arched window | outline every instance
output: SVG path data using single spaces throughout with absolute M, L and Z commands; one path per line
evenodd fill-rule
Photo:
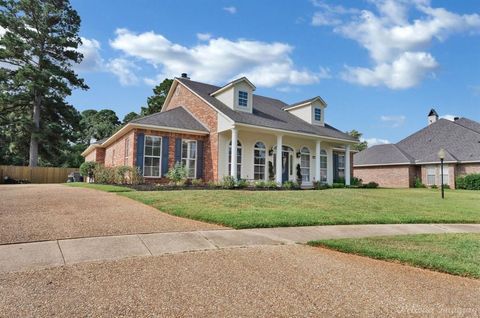
M 306 147 L 302 147 L 300 153 L 300 165 L 302 177 L 302 181 L 305 182 L 309 182 L 310 180 L 310 150 Z
M 241 172 L 242 154 L 242 145 L 240 141 L 238 139 L 237 141 L 237 169 L 236 178 L 239 179 L 241 178 Z M 231 140 L 229 144 L 228 164 L 228 175 L 231 175 L 231 163 L 232 147 Z
M 320 182 L 325 183 L 327 182 L 327 153 L 324 148 L 323 150 L 322 148 L 320 155 Z
M 264 143 L 262 142 L 257 142 L 254 147 L 254 180 L 265 180 L 266 162 L 266 148 Z

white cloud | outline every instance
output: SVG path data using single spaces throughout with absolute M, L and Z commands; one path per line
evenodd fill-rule
M 445 119 L 452 121 L 454 121 L 455 118 L 460 116 L 450 114 L 446 114 L 439 117 Z
M 372 146 L 382 144 L 389 144 L 390 142 L 390 141 L 386 139 L 382 139 L 373 137 L 374 138 L 361 138 L 360 140 L 361 142 L 366 141 L 369 147 Z
M 359 14 L 343 9 L 333 10 L 323 9 L 323 13 L 328 13 L 328 19 L 323 22 L 333 22 L 334 31 L 357 42 L 368 51 L 373 63 L 372 68 L 347 66 L 343 78 L 348 81 L 367 86 L 375 86 L 384 85 L 393 89 L 404 89 L 412 87 L 418 84 L 438 67 L 438 63 L 435 59 L 427 50 L 434 40 L 443 41 L 455 33 L 480 31 L 480 14 L 457 14 L 442 8 L 433 8 L 428 0 L 369 0 L 375 7 L 376 13 L 365 9 Z M 409 19 L 410 11 L 415 11 L 415 19 Z
M 347 15 L 354 14 L 359 12 L 359 10 L 352 8 L 347 8 L 343 6 L 339 5 L 330 5 L 323 1 L 317 0 L 313 0 L 312 3 L 317 9 L 312 18 L 311 24 L 315 26 L 334 26 L 342 23 L 341 15 Z
M 6 33 L 6 29 L 0 26 L 0 37 L 1 37 Z
M 77 50 L 84 55 L 83 59 L 81 63 L 75 67 L 79 72 L 97 71 L 102 70 L 104 66 L 104 61 L 100 53 L 101 47 L 100 42 L 94 39 L 88 39 L 81 37 L 82 45 Z
M 230 7 L 225 7 L 222 9 L 231 14 L 236 14 L 237 12 L 237 8 L 233 6 L 228 6 Z
M 396 128 L 401 126 L 405 123 L 406 117 L 407 116 L 401 115 L 393 115 L 395 116 L 389 115 L 382 115 L 380 118 L 381 121 L 389 124 L 391 126 L 389 127 Z
M 117 76 L 121 85 L 125 86 L 134 85 L 138 83 L 139 79 L 135 73 L 136 70 L 139 70 L 139 67 L 132 62 L 126 59 L 122 58 L 116 58 L 109 61 L 105 66 L 107 70 Z
M 160 70 L 159 78 L 177 76 L 184 72 L 188 73 L 192 79 L 218 84 L 242 76 L 247 76 L 255 85 L 269 87 L 284 84 L 298 85 L 315 83 L 327 76 L 323 68 L 317 73 L 304 69 L 296 68 L 291 58 L 293 47 L 285 43 L 273 42 L 272 43 L 242 39 L 233 41 L 225 38 L 212 38 L 206 42 L 191 47 L 187 47 L 170 41 L 162 35 L 151 32 L 137 34 L 126 29 L 117 29 L 115 38 L 109 44 L 114 48 L 121 51 L 126 55 L 149 63 Z
M 197 33 L 197 38 L 202 41 L 207 41 L 211 39 L 212 37 L 213 36 L 209 33 Z

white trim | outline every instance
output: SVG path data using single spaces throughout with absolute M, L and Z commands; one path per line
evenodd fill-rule
M 251 87 L 253 91 L 257 89 L 256 88 L 246 77 L 242 77 L 240 78 L 235 80 L 229 83 L 222 87 L 210 94 L 212 96 L 214 96 L 230 88 L 236 84 L 240 82 L 245 82 Z
M 240 170 L 239 179 L 243 178 L 242 177 L 244 158 L 244 143 L 238 137 L 238 130 L 237 132 L 237 143 L 236 150 L 240 149 L 241 150 L 240 155 L 240 163 L 239 163 L 237 158 L 238 154 L 235 154 L 236 167 L 235 172 L 235 178 L 237 178 L 237 172 L 238 166 L 240 166 Z M 232 175 L 232 168 L 231 170 L 233 156 L 232 138 L 231 136 L 230 140 L 227 145 L 227 158 L 228 156 L 227 164 L 228 168 L 227 169 L 227 173 L 230 169 L 230 173 L 226 175 Z M 238 146 L 238 143 L 240 143 L 240 146 Z
M 312 100 L 305 102 L 301 104 L 297 105 L 291 107 L 287 106 L 283 108 L 284 110 L 288 111 L 299 108 L 311 105 L 314 102 L 318 100 L 324 107 L 327 107 L 327 104 L 319 95 Z
M 268 156 L 268 150 L 267 143 L 261 140 L 258 140 L 254 142 L 253 147 L 253 180 L 255 181 L 259 181 L 255 179 L 255 167 L 258 166 L 262 166 L 261 164 L 255 164 L 255 150 L 261 150 L 261 148 L 257 148 L 256 145 L 258 143 L 262 143 L 264 146 L 265 158 L 265 162 L 263 166 L 264 167 L 264 176 L 263 180 L 265 181 L 269 178 L 267 178 L 268 168 L 268 161 L 269 163 Z
M 144 135 L 144 141 L 143 160 L 143 169 L 142 174 L 144 178 L 161 178 L 162 176 L 162 162 L 163 138 L 162 136 L 148 135 Z M 150 137 L 157 138 L 160 140 L 160 156 L 149 156 L 147 157 L 155 158 L 159 158 L 159 175 L 157 176 L 145 176 L 145 162 L 146 154 L 145 150 L 146 146 L 146 137 Z
M 410 163 L 386 163 L 384 164 L 374 164 L 356 165 L 354 163 L 354 168 L 369 167 L 387 166 L 412 166 L 416 164 Z
M 193 159 L 188 157 L 190 151 L 187 145 L 187 158 L 184 158 L 183 155 L 183 143 L 185 142 L 189 143 L 191 142 L 195 142 L 195 149 L 194 168 L 194 177 L 191 179 L 196 179 L 197 177 L 197 169 L 198 149 L 198 141 L 193 139 L 186 139 L 182 138 L 181 141 L 181 151 L 180 155 L 181 163 L 184 159 L 187 160 L 191 160 Z M 185 168 L 187 168 L 186 165 Z M 187 177 L 188 179 L 188 174 Z

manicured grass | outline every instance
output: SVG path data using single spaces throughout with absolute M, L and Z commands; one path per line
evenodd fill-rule
M 152 206 L 164 212 L 183 217 L 224 225 L 235 228 L 249 228 L 339 224 L 406 223 L 480 223 L 480 191 L 459 191 L 451 190 L 446 192 L 446 200 L 441 200 L 439 190 L 423 189 L 331 189 L 322 191 L 251 191 L 229 190 L 202 190 L 131 192 L 121 194 Z
M 109 192 L 131 192 L 136 190 L 126 187 L 111 185 L 99 184 L 95 184 L 80 182 L 76 182 L 74 183 L 66 183 L 65 185 L 69 186 L 74 187 L 88 188 L 98 190 Z
M 357 254 L 383 260 L 393 260 L 419 267 L 435 270 L 457 275 L 480 278 L 480 234 L 476 233 L 469 234 L 430 234 L 377 237 L 357 239 L 349 239 L 327 240 L 309 242 L 310 245 L 317 246 L 323 246 L 344 252 Z

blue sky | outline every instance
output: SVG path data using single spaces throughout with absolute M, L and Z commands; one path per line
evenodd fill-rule
M 357 129 L 371 142 L 395 142 L 426 125 L 428 111 L 434 106 L 441 116 L 455 115 L 480 121 L 480 7 L 476 0 L 454 1 L 404 0 L 324 1 L 319 0 L 275 1 L 188 1 L 122 1 L 71 0 L 82 19 L 81 35 L 84 43 L 81 49 L 85 56 L 84 62 L 76 68 L 91 88 L 87 91 L 75 91 L 69 100 L 79 110 L 109 108 L 115 110 L 121 119 L 127 112 L 140 110 L 154 86 L 166 77 L 178 76 L 185 71 L 195 80 L 221 85 L 235 77 L 246 75 L 257 87 L 256 93 L 281 99 L 288 103 L 319 95 L 328 103 L 326 121 L 341 130 Z

